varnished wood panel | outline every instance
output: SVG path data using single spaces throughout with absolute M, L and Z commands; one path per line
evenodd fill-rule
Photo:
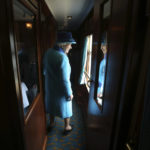
M 25 132 L 26 146 L 27 150 L 42 150 L 42 148 L 44 144 L 46 133 L 45 126 L 46 128 L 45 122 L 45 118 L 42 116 L 45 116 L 45 113 L 43 108 L 44 108 L 42 96 L 38 95 L 37 99 L 35 100 L 33 106 L 32 104 L 32 109 L 29 111 L 32 113 L 27 114 L 27 117 L 25 121 L 25 126 L 24 128 Z
M 146 51 L 146 47 L 148 48 L 148 38 L 146 37 L 146 33 L 148 36 L 148 26 L 149 28 L 148 21 L 147 12 L 146 10 L 147 6 L 146 1 L 134 1 L 134 3 L 129 4 L 135 7 L 132 7 L 131 15 L 130 30 L 129 36 L 127 40 L 129 41 L 128 44 L 127 56 L 126 69 L 127 70 L 125 78 L 124 90 L 123 95 L 121 100 L 123 101 L 122 117 L 120 123 L 120 129 L 118 128 L 119 132 L 118 143 L 118 150 L 123 144 L 127 143 L 131 143 L 128 141 L 132 141 L 132 144 L 133 148 L 136 144 L 136 150 L 139 142 L 139 132 L 141 124 L 143 109 L 145 90 L 146 75 L 149 58 L 149 53 L 150 52 Z M 145 47 L 145 39 L 147 43 Z
M 24 150 L 24 145 L 23 122 L 23 118 L 20 118 L 20 116 L 23 116 L 22 112 L 20 108 L 20 103 L 19 99 L 20 97 L 18 89 L 18 76 L 14 73 L 13 69 L 15 65 L 15 61 L 12 58 L 12 54 L 13 53 L 15 48 L 14 45 L 14 38 L 12 37 L 13 33 L 13 29 L 11 25 L 9 25 L 13 22 L 12 17 L 12 12 L 11 1 L 6 0 L 2 0 L 1 2 L 0 9 L 0 34 L 0 85 L 0 112 L 1 124 L 0 122 L 1 147 L 3 147 L 3 149 L 20 150 Z
M 2 25 L 0 31 L 1 29 L 1 44 L 2 44 L 0 48 L 1 52 L 0 61 L 0 67 L 1 65 L 0 71 L 2 72 L 1 77 L 2 82 L 1 86 L 0 86 L 2 90 L 0 95 L 2 100 L 1 111 L 2 116 L 1 119 L 4 118 L 2 126 L 2 134 L 3 141 L 1 140 L 5 148 L 6 149 L 25 150 L 23 149 L 30 150 L 35 150 L 39 149 L 40 150 L 45 147 L 46 137 L 46 119 L 44 107 L 44 101 L 42 91 L 41 67 L 41 58 L 39 34 L 39 26 L 37 26 L 37 37 L 38 41 L 37 43 L 39 67 L 40 90 L 40 92 L 38 96 L 32 105 L 30 110 L 25 121 L 24 122 L 24 117 L 21 99 L 19 79 L 18 71 L 17 66 L 18 68 L 16 57 L 15 43 L 14 36 L 15 36 L 13 22 L 13 18 L 12 1 L 7 0 L 1 2 L 0 11 L 1 9 L 1 15 L 0 17 Z M 38 20 L 38 15 L 37 18 Z
M 46 150 L 47 142 L 48 137 L 46 136 L 44 140 L 44 142 L 42 150 Z
M 46 130 L 46 116 L 44 102 L 43 90 L 42 71 L 42 54 L 41 41 L 40 34 L 41 36 L 40 23 L 40 6 L 39 8 L 36 15 L 36 29 L 37 47 L 38 66 L 39 85 L 40 89 L 38 94 L 31 106 L 26 116 L 25 117 L 24 131 L 25 135 L 25 141 L 26 149 L 29 150 L 42 150 L 45 144 L 45 140 L 47 135 Z
M 94 101 L 94 83 L 92 83 L 90 91 L 89 101 L 88 118 L 88 146 L 89 150 L 92 149 L 97 149 L 106 150 L 111 149 L 113 144 L 113 140 L 115 136 L 115 132 L 116 122 L 120 122 L 117 118 L 118 109 L 122 109 L 121 107 L 120 96 L 123 89 L 122 89 L 124 82 L 123 83 L 126 69 L 124 64 L 128 62 L 127 57 L 127 50 L 129 37 L 130 25 L 130 16 L 132 8 L 132 3 L 128 1 L 113 0 L 112 3 L 112 13 L 110 17 L 110 21 L 108 33 L 108 47 L 109 51 L 108 56 L 108 63 L 107 70 L 106 83 L 104 97 L 104 101 L 103 112 L 100 111 L 97 105 Z M 99 42 L 100 32 L 100 12 L 100 5 L 105 1 L 95 1 L 93 21 L 95 25 L 93 29 L 93 39 L 94 43 Z M 96 72 L 95 68 L 96 64 L 96 59 L 93 55 L 92 66 L 92 75 L 94 77 Z M 99 44 L 93 46 L 94 54 L 97 52 Z M 130 54 L 130 58 L 131 56 L 133 54 Z M 93 81 L 95 78 L 93 77 Z

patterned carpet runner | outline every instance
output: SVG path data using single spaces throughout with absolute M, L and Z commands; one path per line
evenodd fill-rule
M 62 134 L 64 129 L 64 122 L 62 118 L 55 117 L 57 118 L 55 120 L 56 124 L 55 126 L 50 133 L 48 133 L 48 138 L 46 150 L 83 150 L 87 149 L 85 147 L 86 143 L 85 145 L 85 125 L 82 116 L 81 111 L 78 105 L 73 99 L 73 116 L 71 118 L 71 124 L 74 126 L 73 131 L 66 136 L 65 136 Z M 49 120 L 47 119 L 47 125 L 49 125 Z M 48 118 L 50 117 L 46 117 Z

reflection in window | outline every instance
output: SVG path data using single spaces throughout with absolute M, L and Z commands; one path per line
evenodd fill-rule
M 17 54 L 18 55 L 19 67 L 21 82 L 21 87 L 23 104 L 25 115 L 29 107 L 35 98 L 39 90 L 38 71 L 37 52 L 36 42 L 35 27 L 35 18 L 34 14 L 25 7 L 20 3 L 16 0 L 13 1 L 14 19 L 14 24 L 15 38 L 15 42 Z
M 84 57 L 83 74 L 82 75 L 80 84 L 86 84 L 87 89 L 89 92 L 90 86 L 90 82 L 89 82 L 91 78 L 91 66 L 92 52 L 92 35 L 90 35 L 86 37 L 86 41 L 84 47 L 85 47 L 84 49 L 85 53 L 83 54 L 86 54 L 82 57 Z
M 103 34 L 101 42 L 101 49 L 103 53 L 103 58 L 99 65 L 99 70 L 98 81 L 97 96 L 97 101 L 102 107 L 103 97 L 104 86 L 105 78 L 106 67 L 107 57 L 107 38 L 106 34 L 107 33 Z

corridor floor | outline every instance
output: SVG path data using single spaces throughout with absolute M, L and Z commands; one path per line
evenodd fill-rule
M 86 144 L 85 143 L 86 139 L 85 138 L 85 126 L 82 115 L 81 111 L 78 105 L 73 99 L 73 115 L 71 119 L 71 124 L 74 126 L 73 131 L 66 136 L 62 136 L 64 135 L 62 134 L 64 129 L 64 123 L 63 119 L 56 117 L 56 121 L 55 119 L 56 124 L 52 131 L 49 133 L 48 134 L 48 138 L 46 150 L 83 150 L 87 149 L 85 147 Z M 49 120 L 47 119 L 47 124 L 49 124 Z M 46 117 L 48 118 L 50 117 Z

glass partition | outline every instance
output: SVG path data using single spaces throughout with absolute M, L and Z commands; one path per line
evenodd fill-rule
M 98 83 L 97 92 L 97 96 L 96 100 L 97 98 L 97 103 L 102 106 L 103 102 L 103 93 L 104 89 L 105 75 L 106 70 L 107 54 L 107 34 L 105 31 L 102 35 L 101 43 L 101 47 L 100 51 L 102 51 L 101 53 L 102 55 L 102 59 L 99 64 L 98 71 Z
M 15 44 L 16 50 L 16 54 L 18 58 L 18 67 L 19 65 L 18 71 L 19 69 L 21 83 L 20 84 L 22 95 L 22 101 L 24 110 L 24 114 L 26 114 L 28 111 L 30 107 L 33 102 L 39 91 L 39 87 L 38 68 L 37 47 L 36 34 L 36 19 L 34 14 L 20 2 L 16 0 L 13 0 L 13 4 L 14 24 Z
M 98 47 L 97 53 L 97 57 L 96 74 L 95 82 L 94 93 L 94 98 L 99 107 L 102 112 L 104 103 L 105 83 L 105 79 L 107 71 L 108 48 L 109 30 L 109 26 L 111 11 L 111 0 L 108 0 L 104 2 L 100 5 L 100 35 Z

